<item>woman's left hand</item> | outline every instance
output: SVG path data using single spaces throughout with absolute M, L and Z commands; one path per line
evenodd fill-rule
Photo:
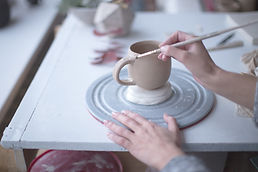
M 180 155 L 184 154 L 180 147 L 180 135 L 179 130 L 177 126 L 176 121 L 173 117 L 166 114 L 164 114 L 164 119 L 168 124 L 168 128 L 163 128 L 152 122 L 147 120 L 138 114 L 130 111 L 122 111 L 122 113 L 116 112 L 112 113 L 112 117 L 120 122 L 130 129 L 127 129 L 120 126 L 110 121 L 104 121 L 104 125 L 113 132 L 108 133 L 108 136 L 111 140 L 125 148 L 135 157 L 139 160 L 146 164 L 159 170 L 165 167 L 166 164 L 173 158 Z

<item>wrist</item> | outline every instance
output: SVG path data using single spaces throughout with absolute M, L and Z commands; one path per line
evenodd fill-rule
M 214 90 L 214 86 L 215 88 L 216 86 L 220 81 L 220 80 L 227 71 L 224 70 L 216 66 L 212 70 L 212 72 L 207 73 L 204 77 L 200 78 L 199 79 L 198 81 L 201 85 L 210 90 Z
M 167 156 L 162 159 L 161 160 L 159 164 L 156 165 L 158 166 L 154 167 L 159 170 L 161 170 L 173 159 L 177 157 L 185 154 L 182 150 L 181 148 L 177 147 L 176 148 L 172 148 L 169 152 L 168 150 Z

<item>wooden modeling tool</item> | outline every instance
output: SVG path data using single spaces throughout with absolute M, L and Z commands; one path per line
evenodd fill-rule
M 207 51 L 212 52 L 210 51 L 215 51 L 225 49 L 238 47 L 243 46 L 244 42 L 243 44 L 243 41 L 236 41 L 232 42 L 220 45 L 214 46 L 216 47 L 207 48 Z
M 206 34 L 202 36 L 196 37 L 192 39 L 187 40 L 182 42 L 179 42 L 177 43 L 171 45 L 175 47 L 180 47 L 186 45 L 196 42 L 213 37 L 220 35 L 224 33 L 228 32 L 241 28 L 257 23 L 258 23 L 258 20 L 254 20 L 256 21 L 249 22 L 245 24 L 237 26 L 232 27 L 227 29 L 222 30 L 213 32 L 212 33 Z M 157 49 L 141 54 L 139 54 L 136 58 L 136 59 L 142 57 L 153 54 L 159 53 L 162 51 L 159 49 L 161 48 Z

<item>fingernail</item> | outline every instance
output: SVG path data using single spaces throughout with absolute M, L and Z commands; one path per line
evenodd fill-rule
M 107 135 L 107 137 L 111 137 L 112 135 L 112 133 L 108 132 Z
M 172 116 L 166 113 L 163 114 L 168 117 L 172 117 Z
M 110 125 L 110 121 L 105 120 L 104 122 L 103 120 L 104 126 L 108 127 Z
M 127 111 L 125 110 L 120 111 L 123 113 L 127 113 Z
M 159 54 L 158 57 L 158 59 L 162 60 L 162 54 Z
M 164 55 L 162 55 L 162 61 L 167 61 L 167 57 Z
M 118 112 L 112 112 L 112 116 L 114 116 L 114 117 L 118 115 Z

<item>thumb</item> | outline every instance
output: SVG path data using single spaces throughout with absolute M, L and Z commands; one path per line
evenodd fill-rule
M 171 56 L 179 61 L 182 61 L 180 60 L 185 53 L 185 50 L 180 49 L 172 46 L 173 45 L 165 45 L 166 46 L 162 46 L 160 49 L 162 54 L 164 54 L 168 56 Z
M 173 117 L 165 113 L 163 117 L 165 121 L 168 125 L 168 129 L 169 131 L 173 131 L 173 132 L 178 130 L 178 125 L 177 127 L 176 119 Z

